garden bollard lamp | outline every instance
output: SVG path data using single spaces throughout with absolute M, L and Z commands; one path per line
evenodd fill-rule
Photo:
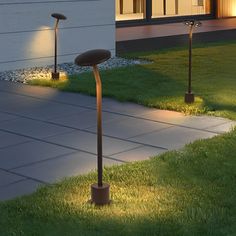
M 192 80 L 192 46 L 193 28 L 196 27 L 200 27 L 202 23 L 198 21 L 192 20 L 190 20 L 183 23 L 188 26 L 189 26 L 190 29 L 189 34 L 189 65 L 188 82 L 188 90 L 185 94 L 185 103 L 193 103 L 194 101 L 194 93 L 192 93 L 192 84 L 191 86 Z
M 97 183 L 91 185 L 91 202 L 97 205 L 104 205 L 110 203 L 109 191 L 110 187 L 108 183 L 103 183 L 103 177 L 102 142 L 102 85 L 97 65 L 108 60 L 111 56 L 110 51 L 102 49 L 94 49 L 96 50 L 91 50 L 84 53 L 75 58 L 75 64 L 82 66 L 92 66 L 95 79 L 96 83 L 96 91 L 97 113 L 97 163 L 98 179 Z
M 54 70 L 51 74 L 52 81 L 53 80 L 58 80 L 60 75 L 58 71 L 57 73 L 57 41 L 58 25 L 60 20 L 65 20 L 67 19 L 66 16 L 63 15 L 58 13 L 54 13 L 50 15 L 52 16 L 52 17 L 56 19 L 55 28 L 54 26 L 55 40 L 55 47 L 54 64 Z

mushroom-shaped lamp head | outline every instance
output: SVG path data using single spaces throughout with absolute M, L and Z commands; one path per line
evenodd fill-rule
M 90 50 L 77 56 L 75 60 L 75 64 L 76 64 L 80 66 L 93 66 L 99 64 L 108 60 L 111 56 L 111 55 L 110 51 L 102 49 L 96 49 L 94 50 Z
M 50 15 L 52 16 L 52 17 L 58 20 L 65 20 L 68 18 L 62 14 L 58 13 L 54 13 Z

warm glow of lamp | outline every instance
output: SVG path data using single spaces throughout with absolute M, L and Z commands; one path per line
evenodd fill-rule
M 30 43 L 30 47 L 29 45 L 30 50 L 29 55 L 31 58 L 50 57 L 53 55 L 54 45 L 54 36 L 53 32 L 51 28 L 47 26 L 43 26 L 39 28 L 34 35 Z
M 55 38 L 54 37 L 54 28 L 47 26 L 42 26 L 38 28 L 30 39 L 30 41 L 26 44 L 25 48 L 26 54 L 26 58 L 33 59 L 36 61 L 31 67 L 30 73 L 25 73 L 24 76 L 24 81 L 32 80 L 37 79 L 46 79 L 50 80 L 51 78 L 51 69 L 45 68 L 40 66 L 47 65 L 51 65 L 52 63 L 52 58 L 54 54 L 55 47 L 54 42 Z M 60 78 L 63 82 L 63 80 L 67 80 L 68 78 L 67 72 L 65 71 L 60 70 Z M 38 61 L 39 63 L 36 62 Z
M 232 11 L 232 16 L 236 16 L 236 2 L 233 2 Z
M 219 9 L 218 12 L 218 17 L 221 18 L 232 17 L 236 16 L 236 1 L 234 0 L 217 0 L 218 2 Z

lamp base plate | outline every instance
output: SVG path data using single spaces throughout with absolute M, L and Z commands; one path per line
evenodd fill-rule
M 54 80 L 59 80 L 60 74 L 59 72 L 54 73 L 56 72 L 52 72 L 51 75 L 51 79 Z
M 194 96 L 194 95 L 195 94 L 186 92 L 185 95 L 185 103 L 194 103 L 194 99 L 195 101 Z
M 109 195 L 110 185 L 106 183 L 103 183 L 103 185 L 99 187 L 97 183 L 91 185 L 91 203 L 94 203 L 96 205 L 105 205 L 110 203 L 110 199 Z

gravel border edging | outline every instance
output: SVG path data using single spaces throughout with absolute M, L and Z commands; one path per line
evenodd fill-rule
M 53 69 L 53 65 L 49 66 L 41 67 L 37 67 L 7 71 L 0 72 L 0 80 L 10 81 L 14 82 L 27 83 L 28 80 L 37 79 L 35 78 L 46 79 L 50 79 L 51 77 L 51 73 Z M 146 64 L 150 63 L 150 61 L 135 59 L 127 59 L 118 57 L 114 57 L 99 65 L 99 68 L 102 70 L 129 66 L 134 65 Z M 63 63 L 58 65 L 58 71 L 65 75 L 69 75 L 78 74 L 86 72 L 91 71 L 91 67 L 80 67 L 71 62 L 72 63 Z

